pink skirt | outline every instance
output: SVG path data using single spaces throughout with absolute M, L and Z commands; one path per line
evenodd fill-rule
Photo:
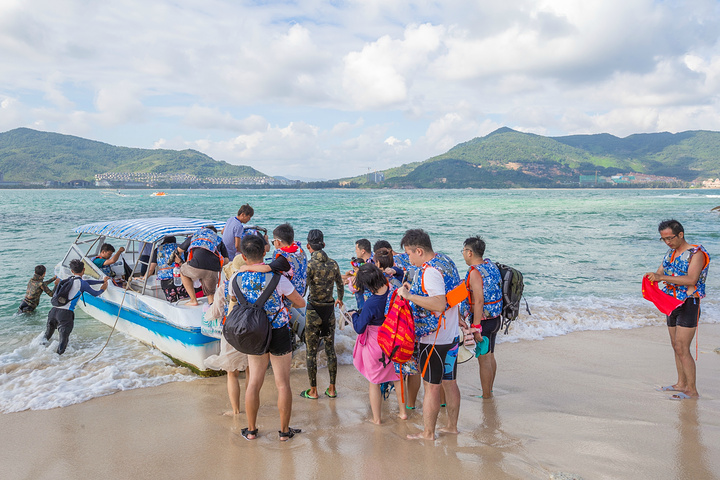
M 353 354 L 353 363 L 357 370 L 370 382 L 374 384 L 379 384 L 387 382 L 400 380 L 400 376 L 395 372 L 392 361 L 385 367 L 380 360 L 383 356 L 383 352 L 379 346 L 377 339 L 378 331 L 380 327 L 371 325 L 367 327 L 364 333 L 358 335 Z

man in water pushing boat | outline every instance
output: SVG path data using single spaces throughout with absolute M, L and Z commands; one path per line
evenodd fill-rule
M 678 392 L 669 397 L 676 400 L 695 399 L 699 397 L 696 385 L 696 366 L 689 348 L 697 330 L 700 313 L 700 299 L 705 297 L 705 286 L 710 258 L 706 250 L 700 245 L 692 245 L 686 241 L 683 227 L 676 219 L 662 221 L 658 227 L 660 238 L 669 248 L 657 272 L 644 274 L 652 282 L 663 282 L 661 289 L 667 294 L 684 302 L 666 317 L 678 375 L 677 384 L 662 387 L 663 391 Z
M 18 313 L 33 313 L 39 304 L 43 292 L 52 297 L 54 289 L 52 291 L 48 286 L 49 284 L 55 282 L 58 278 L 54 276 L 48 280 L 44 280 L 46 272 L 46 267 L 43 265 L 37 265 L 34 271 L 34 275 L 28 283 L 25 296 L 19 308 Z
M 48 314 L 48 318 L 44 337 L 45 341 L 49 341 L 57 328 L 60 339 L 57 351 L 58 354 L 63 354 L 68 344 L 70 334 L 74 326 L 74 310 L 79 300 L 84 292 L 97 297 L 107 290 L 110 277 L 106 276 L 103 281 L 97 280 L 85 280 L 82 278 L 85 271 L 85 266 L 81 260 L 74 259 L 69 262 L 71 273 L 69 280 L 73 283 L 67 295 L 67 303 L 60 306 L 54 306 Z M 100 291 L 94 289 L 89 285 L 96 285 L 102 283 Z

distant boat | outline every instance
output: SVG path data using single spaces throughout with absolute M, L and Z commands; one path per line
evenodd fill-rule
M 155 192 L 150 195 L 156 197 L 160 196 L 164 196 L 168 195 L 164 192 L 160 191 L 159 192 Z

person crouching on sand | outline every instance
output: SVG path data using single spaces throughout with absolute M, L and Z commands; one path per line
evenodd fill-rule
M 356 275 L 355 281 L 359 288 L 372 293 L 360 312 L 353 312 L 352 316 L 353 328 L 359 334 L 353 352 L 353 364 L 362 375 L 370 382 L 369 389 L 369 396 L 374 424 L 381 424 L 382 397 L 381 384 L 388 382 L 394 382 L 399 411 L 398 418 L 407 419 L 404 403 L 401 398 L 401 376 L 395 372 L 393 364 L 389 362 L 385 365 L 379 360 L 383 357 L 383 353 L 378 343 L 378 332 L 385 319 L 385 309 L 388 298 L 389 288 L 383 272 L 375 265 L 366 263 L 360 266 Z

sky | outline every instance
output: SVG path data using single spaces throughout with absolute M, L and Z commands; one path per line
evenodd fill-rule
M 720 130 L 720 2 L 715 0 L 661 1 L 639 0 L 451 0 L 435 1 L 351 0 L 320 1 L 124 0 L 0 0 L 0 132 L 22 127 L 73 135 L 121 146 L 145 148 L 194 149 L 232 164 L 251 166 L 267 174 L 306 179 L 335 179 L 423 160 L 447 151 L 453 146 L 503 127 L 549 136 L 607 133 L 622 137 L 637 133 Z

